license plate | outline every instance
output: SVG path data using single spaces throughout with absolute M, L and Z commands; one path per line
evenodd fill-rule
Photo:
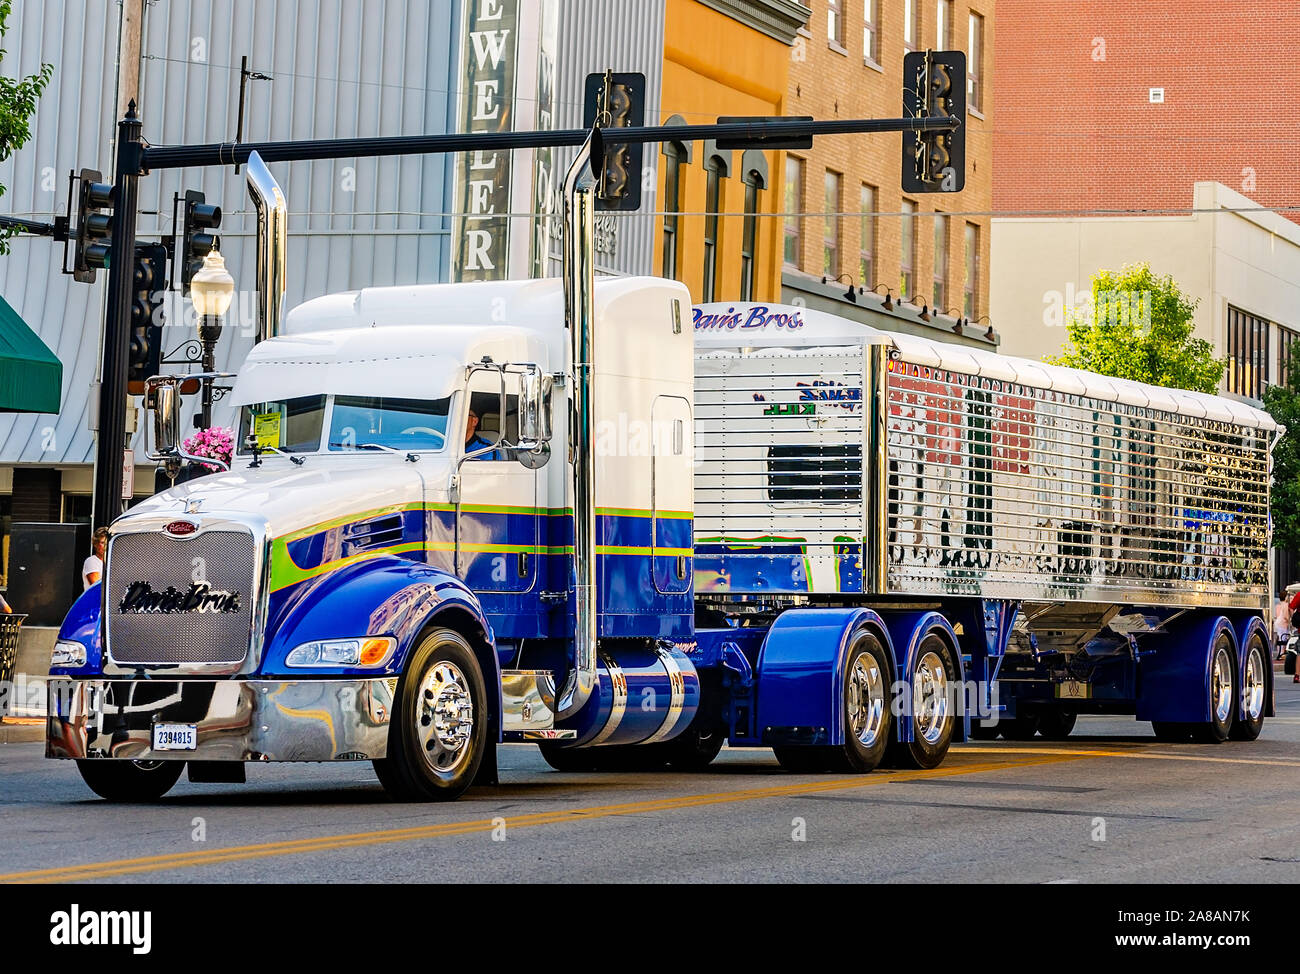
M 156 751 L 175 750 L 195 750 L 197 746 L 197 729 L 195 724 L 155 723 L 152 729 L 152 749 Z
M 1066 681 L 1055 685 L 1057 699 L 1089 699 L 1091 695 L 1091 684 L 1075 681 Z

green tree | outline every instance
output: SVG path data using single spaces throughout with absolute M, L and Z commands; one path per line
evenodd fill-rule
M 30 139 L 30 122 L 36 108 L 36 102 L 52 77 L 53 65 L 44 62 L 37 74 L 18 78 L 0 77 L 0 162 L 6 160 Z M 11 8 L 11 0 L 0 0 L 0 44 L 7 30 L 7 23 Z M 0 228 L 0 254 L 9 253 L 8 239 L 18 231 L 11 228 Z M 7 52 L 0 46 L 0 62 Z M 7 189 L 0 184 L 0 198 Z
M 1092 308 L 1071 312 L 1066 324 L 1068 340 L 1061 355 L 1046 358 L 1052 363 L 1161 386 L 1216 393 L 1225 368 L 1225 361 L 1214 357 L 1212 343 L 1194 336 L 1194 315 L 1197 303 L 1185 296 L 1171 276 L 1157 276 L 1146 262 L 1123 266 L 1120 271 L 1100 270 L 1092 277 Z
M 1273 525 L 1273 545 L 1280 549 L 1300 550 L 1300 368 L 1292 366 L 1285 384 L 1267 386 L 1264 396 L 1264 408 L 1276 422 L 1286 427 L 1288 431 L 1280 440 L 1273 451 L 1273 479 L 1270 502 Z

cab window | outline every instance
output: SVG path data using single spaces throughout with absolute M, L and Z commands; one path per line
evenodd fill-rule
M 446 445 L 450 398 L 424 400 L 342 395 L 335 397 L 331 416 L 328 448 L 332 451 L 372 450 L 384 447 L 397 450 L 416 451 L 441 451 Z

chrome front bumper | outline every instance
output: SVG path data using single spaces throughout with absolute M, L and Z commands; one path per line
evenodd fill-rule
M 169 681 L 73 680 L 50 678 L 46 757 L 47 758 L 224 761 L 319 761 L 366 760 L 385 757 L 395 679 L 274 681 L 202 680 Z M 152 750 L 152 728 L 155 723 L 194 724 L 198 746 L 192 750 Z

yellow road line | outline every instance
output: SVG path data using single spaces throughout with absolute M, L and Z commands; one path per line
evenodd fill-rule
M 959 754 L 1025 754 L 1066 755 L 1082 757 L 1111 757 L 1152 760 L 1163 760 L 1288 767 L 1300 767 L 1300 761 L 1219 757 L 1205 755 L 1173 754 L 1143 750 L 1108 750 L 1094 749 L 1082 750 L 1032 747 L 1028 748 L 968 747 L 962 746 Z
M 44 883 L 71 882 L 279 856 L 329 851 L 492 831 L 504 818 L 507 828 L 521 828 L 697 807 L 852 789 L 893 782 L 948 777 L 1068 761 L 1084 755 L 1021 756 L 1023 760 L 983 763 L 926 771 L 912 771 L 813 781 L 796 784 L 645 800 L 632 803 L 550 811 L 517 816 L 368 832 L 333 835 L 59 867 L 0 875 L 0 883 Z

